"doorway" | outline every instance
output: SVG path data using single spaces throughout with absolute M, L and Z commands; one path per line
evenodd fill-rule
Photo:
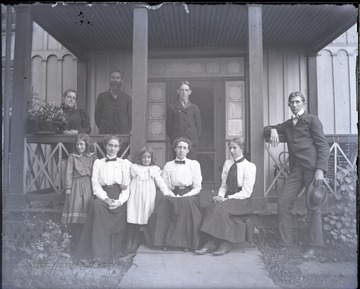
M 214 80 L 195 80 L 189 79 L 190 85 L 192 92 L 189 98 L 191 102 L 199 106 L 202 123 L 202 132 L 200 136 L 200 142 L 197 148 L 196 159 L 200 162 L 203 180 L 202 184 L 204 189 L 211 189 L 216 190 L 220 187 L 222 166 L 225 160 L 225 85 L 224 81 Z M 166 82 L 167 108 L 178 100 L 178 96 L 176 92 L 179 80 L 172 80 Z M 173 151 L 170 143 L 167 150 L 168 161 L 173 158 Z

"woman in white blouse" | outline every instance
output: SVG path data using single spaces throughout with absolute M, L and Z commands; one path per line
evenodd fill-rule
M 162 247 L 164 251 L 169 247 L 174 247 L 181 248 L 185 251 L 192 250 L 196 250 L 199 244 L 201 217 L 199 209 L 199 200 L 198 195 L 201 190 L 201 186 L 202 178 L 200 165 L 198 161 L 185 158 L 191 149 L 191 141 L 183 136 L 175 140 L 173 145 L 176 155 L 176 159 L 165 164 L 163 171 L 162 176 L 169 190 L 165 197 L 158 198 L 155 205 L 155 209 L 148 222 L 148 227 L 145 231 L 145 235 L 146 241 L 149 245 Z
M 114 135 L 109 135 L 105 137 L 104 144 L 106 151 L 106 157 L 95 161 L 93 166 L 92 177 L 92 184 L 93 192 L 96 197 L 92 202 L 88 212 L 88 216 L 81 236 L 78 248 L 77 255 L 78 259 L 97 260 L 101 262 L 111 262 L 116 258 L 125 254 L 126 232 L 126 205 L 129 195 L 130 170 L 131 162 L 125 159 L 117 158 L 117 154 L 120 148 L 120 141 L 118 137 Z
M 230 152 L 233 159 L 225 162 L 223 167 L 222 176 L 222 183 L 217 196 L 213 196 L 213 204 L 209 205 L 204 213 L 201 230 L 205 235 L 207 240 L 204 246 L 200 249 L 195 251 L 196 254 L 202 255 L 211 252 L 216 256 L 225 254 L 231 250 L 231 243 L 236 243 L 245 242 L 249 236 L 247 236 L 248 226 L 246 222 L 236 217 L 252 213 L 252 199 L 250 198 L 252 193 L 256 175 L 256 166 L 244 158 L 243 153 L 245 146 L 245 140 L 241 137 L 231 139 L 228 143 Z

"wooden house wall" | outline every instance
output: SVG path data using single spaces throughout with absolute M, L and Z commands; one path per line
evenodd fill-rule
M 299 50 L 292 48 L 287 48 L 283 47 L 279 48 L 273 47 L 275 48 L 266 48 L 264 51 L 264 73 L 263 77 L 264 83 L 264 109 L 264 121 L 265 125 L 274 125 L 283 122 L 291 116 L 291 111 L 287 105 L 289 92 L 300 91 L 304 93 L 307 98 L 308 92 L 308 82 L 307 73 L 308 71 L 307 58 L 305 54 Z M 272 180 L 271 176 L 273 175 L 274 167 L 274 163 L 268 154 L 265 154 L 265 187 L 267 188 Z M 271 150 L 276 157 L 281 152 L 286 149 L 286 145 L 280 144 L 275 148 L 271 148 Z
M 355 25 L 350 29 L 318 53 L 317 62 L 318 94 L 318 114 L 324 125 L 324 130 L 326 134 L 357 134 L 358 130 L 357 126 L 358 120 L 357 106 L 356 75 L 356 58 L 358 54 L 357 44 L 358 40 L 358 36 Z
M 32 60 L 32 96 L 37 97 L 51 103 L 58 105 L 62 104 L 62 94 L 66 89 L 71 88 L 77 90 L 77 76 L 78 60 L 74 55 L 58 42 L 38 25 L 33 22 Z

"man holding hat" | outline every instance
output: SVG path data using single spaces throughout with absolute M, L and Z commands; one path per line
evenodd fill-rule
M 315 256 L 315 248 L 323 245 L 323 240 L 321 210 L 321 204 L 325 201 L 326 191 L 323 185 L 324 174 L 327 170 L 329 157 L 330 156 L 328 143 L 324 135 L 322 124 L 317 116 L 309 114 L 304 111 L 305 98 L 301 92 L 292 92 L 288 98 L 288 104 L 293 114 L 291 119 L 275 126 L 266 126 L 264 129 L 264 137 L 270 137 L 270 142 L 272 146 L 276 146 L 279 142 L 279 138 L 278 133 L 284 134 L 288 145 L 289 155 L 290 174 L 285 183 L 283 191 L 278 201 L 278 207 L 279 229 L 281 240 L 281 245 L 286 246 L 293 246 L 292 218 L 291 209 L 294 204 L 294 200 L 304 187 L 306 188 L 308 217 L 306 232 L 306 239 L 308 247 L 303 257 L 307 259 Z

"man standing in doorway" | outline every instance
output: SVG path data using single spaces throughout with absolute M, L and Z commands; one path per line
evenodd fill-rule
M 132 102 L 130 96 L 122 91 L 122 73 L 119 71 L 113 71 L 110 75 L 110 87 L 108 91 L 100 93 L 97 99 L 95 110 L 95 121 L 100 134 L 130 134 L 132 122 Z M 120 156 L 123 151 L 124 147 L 119 152 Z
M 324 173 L 328 168 L 328 161 L 330 156 L 328 143 L 324 135 L 322 124 L 317 116 L 309 114 L 304 111 L 305 98 L 301 92 L 292 92 L 288 98 L 288 104 L 293 114 L 291 119 L 275 126 L 268 126 L 264 128 L 264 137 L 270 137 L 271 145 L 276 146 L 279 142 L 279 138 L 278 133 L 284 134 L 287 142 L 289 153 L 290 174 L 285 184 L 281 195 L 278 202 L 278 207 L 279 229 L 281 240 L 281 245 L 286 246 L 293 246 L 292 223 L 292 218 L 291 209 L 294 204 L 294 200 L 305 186 L 308 195 L 308 188 L 312 182 L 316 186 L 323 184 L 324 178 Z M 323 245 L 322 219 L 320 205 L 315 209 L 310 209 L 308 202 L 307 204 L 308 216 L 306 232 L 307 245 L 309 246 L 304 255 L 304 259 L 313 258 L 315 254 L 315 248 Z
M 188 156 L 191 160 L 196 158 L 196 147 L 199 146 L 199 140 L 201 133 L 201 120 L 200 111 L 198 105 L 194 104 L 189 101 L 189 97 L 192 92 L 190 88 L 190 83 L 187 81 L 179 81 L 177 92 L 178 96 L 178 100 L 175 104 L 171 105 L 167 112 L 166 119 L 166 130 L 172 144 L 174 140 L 180 137 L 185 137 L 192 141 L 193 149 Z

